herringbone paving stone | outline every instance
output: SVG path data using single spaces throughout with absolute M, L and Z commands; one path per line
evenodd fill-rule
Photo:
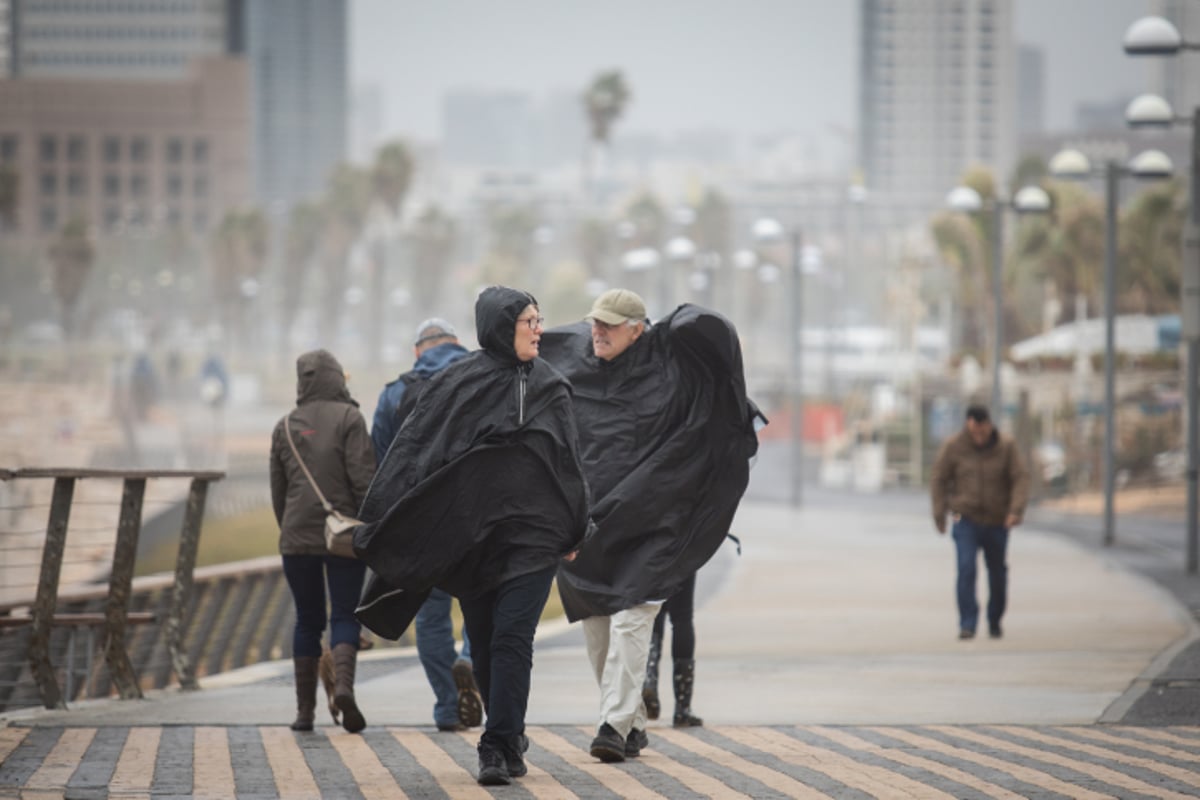
M 299 734 L 282 726 L 62 727 L 0 727 L 0 798 L 196 798 L 261 800 L 324 798 L 379 800 L 395 798 L 638 798 L 885 798 L 1192 798 L 1200 796 L 1200 727 L 953 725 L 889 726 L 724 726 L 688 729 L 651 728 L 651 746 L 638 758 L 616 765 L 599 763 L 586 752 L 594 731 L 586 726 L 531 726 L 527 775 L 507 787 L 485 788 L 475 783 L 477 730 L 451 735 L 413 727 L 369 728 L 360 736 L 330 726 Z

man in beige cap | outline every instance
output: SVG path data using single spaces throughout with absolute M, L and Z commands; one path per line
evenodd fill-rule
M 719 548 L 748 479 L 748 456 L 757 448 L 744 387 L 739 342 L 732 325 L 717 313 L 686 303 L 650 326 L 643 300 L 633 291 L 614 288 L 597 297 L 585 321 L 543 332 L 539 354 L 571 381 L 583 467 L 591 492 L 591 518 L 595 526 L 572 561 L 559 564 L 558 587 L 569 620 L 582 620 L 589 659 L 601 691 L 600 724 L 588 752 L 605 763 L 636 757 L 648 744 L 642 692 L 653 623 L 664 600 L 674 594 Z

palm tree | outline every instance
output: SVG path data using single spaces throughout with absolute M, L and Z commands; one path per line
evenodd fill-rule
M 584 169 L 586 184 L 594 188 L 598 171 L 597 164 L 610 146 L 612 127 L 623 113 L 631 98 L 631 93 L 620 70 L 609 70 L 598 74 L 585 90 L 582 99 L 589 125 L 591 150 Z
M 1179 246 L 1182 236 L 1185 211 L 1185 198 L 1182 183 L 1176 180 L 1148 188 L 1135 199 L 1121 220 L 1119 237 L 1118 308 L 1126 312 L 1152 314 L 1177 313 L 1180 307 L 1181 287 L 1181 251 Z
M 320 316 L 320 339 L 328 347 L 336 346 L 334 342 L 340 322 L 347 285 L 349 257 L 352 249 L 362 231 L 371 199 L 370 177 L 365 170 L 343 163 L 336 168 L 330 178 L 322 204 L 321 252 L 324 275 L 323 295 L 325 299 Z
M 64 335 L 73 339 L 75 310 L 95 259 L 95 249 L 90 239 L 87 224 L 81 219 L 76 218 L 68 221 L 50 245 L 48 254 L 53 268 L 52 285 L 59 302 Z
M 430 310 L 436 308 L 441 290 L 450 266 L 456 239 L 456 226 L 454 220 L 442 212 L 437 206 L 431 205 L 425 209 L 415 222 L 411 234 L 414 273 L 413 280 L 413 300 L 416 308 Z
M 399 219 L 403 203 L 410 186 L 414 168 L 412 159 L 404 143 L 397 140 L 380 147 L 371 170 L 372 195 L 386 215 L 370 240 L 370 289 L 367 296 L 369 307 L 368 357 L 371 364 L 377 367 L 382 357 L 384 310 L 391 238 L 389 231 Z
M 266 264 L 269 248 L 269 226 L 265 215 L 258 209 L 244 211 L 232 210 L 225 213 L 213 234 L 212 265 L 214 296 L 225 327 L 245 340 L 245 305 L 250 298 L 246 293 L 247 281 L 259 281 Z
M 290 351 L 289 345 L 290 333 L 302 301 L 304 285 L 318 251 L 323 224 L 321 207 L 312 202 L 302 202 L 293 207 L 289 215 L 283 244 L 284 248 L 283 278 L 281 296 L 281 355 L 286 356 Z

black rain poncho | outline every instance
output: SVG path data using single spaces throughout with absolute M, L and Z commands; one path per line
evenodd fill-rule
M 612 614 L 647 601 L 667 599 L 716 552 L 723 540 L 748 482 L 749 461 L 758 449 L 753 420 L 759 411 L 747 398 L 740 347 L 734 326 L 719 313 L 685 304 L 645 332 L 620 356 L 608 362 L 594 356 L 588 322 L 548 330 L 541 339 L 541 355 L 571 380 L 585 472 L 592 492 L 592 520 L 596 527 L 573 562 L 560 564 L 558 586 L 569 620 Z
M 355 530 L 355 551 L 370 569 L 356 616 L 366 627 L 389 640 L 401 636 L 432 587 L 462 598 L 481 594 L 512 578 L 550 567 L 581 542 L 587 527 L 588 492 L 581 465 L 569 383 L 541 358 L 521 363 L 512 347 L 517 316 L 535 300 L 528 294 L 504 287 L 489 287 L 476 302 L 477 338 L 483 346 L 432 377 L 398 432 L 372 483 L 358 517 L 366 523 Z

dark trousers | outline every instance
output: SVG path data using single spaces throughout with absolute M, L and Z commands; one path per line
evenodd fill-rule
M 520 738 L 524 732 L 531 678 L 534 635 L 558 566 L 553 566 L 540 571 L 516 577 L 479 596 L 460 600 L 465 625 L 471 642 L 473 669 L 485 706 L 487 722 L 479 744 L 515 754 L 521 753 Z
M 283 571 L 293 597 L 296 613 L 296 620 L 293 637 L 293 655 L 297 657 L 319 657 L 321 653 L 321 641 L 326 625 L 326 583 L 329 596 L 330 648 L 343 643 L 353 644 L 357 650 L 361 627 L 354 615 L 361 593 L 366 564 L 360 560 L 330 555 L 283 555 Z
M 693 619 L 694 610 L 695 574 L 693 573 L 674 595 L 665 602 L 655 620 L 653 635 L 654 639 L 661 642 L 664 632 L 666 618 L 669 614 L 672 630 L 671 656 L 673 661 L 694 659 L 695 649 L 695 635 Z
M 989 594 L 987 617 L 990 626 L 998 627 L 1006 607 L 1007 579 L 1006 550 L 1009 532 L 1005 526 L 988 526 L 975 523 L 964 517 L 954 523 L 952 533 L 956 547 L 957 569 L 957 583 L 956 590 L 960 621 L 960 629 L 974 631 L 978 623 L 979 609 L 976 593 L 978 551 L 982 550 L 988 574 Z

